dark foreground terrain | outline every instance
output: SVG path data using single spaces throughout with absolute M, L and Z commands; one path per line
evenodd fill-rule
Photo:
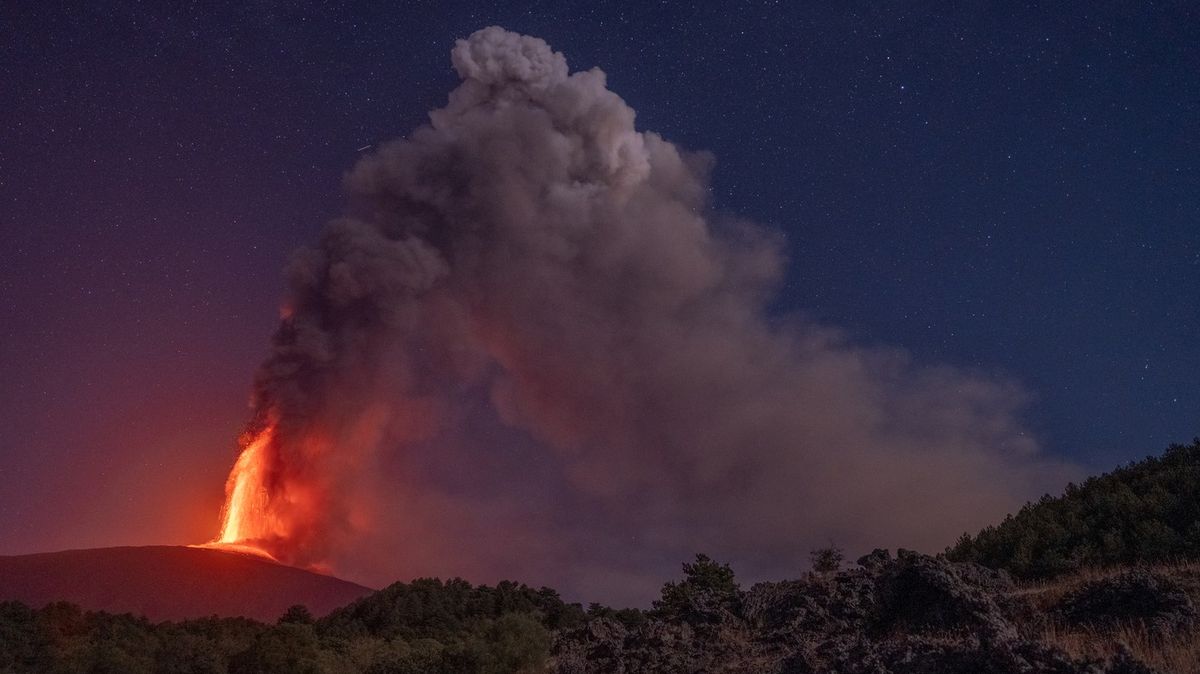
M 300 606 L 288 610 L 273 625 L 235 617 L 156 623 L 132 616 L 84 612 L 63 602 L 35 610 L 15 602 L 0 603 L 0 672 L 326 673 L 545 672 L 564 674 L 667 672 L 906 674 L 1137 674 L 1200 671 L 1200 639 L 1197 630 L 1200 566 L 1178 565 L 1084 574 L 1041 585 L 1016 585 L 1005 572 L 904 551 L 894 555 L 878 550 L 851 568 L 740 589 L 730 568 L 701 556 L 686 566 L 683 579 L 667 584 L 652 611 L 615 610 L 564 603 L 550 590 L 505 583 L 492 587 L 431 580 L 399 583 L 317 619 Z
M 637 626 L 599 617 L 556 636 L 554 672 L 567 673 L 667 671 L 672 672 L 773 672 L 792 674 L 831 672 L 851 674 L 1005 674 L 1023 672 L 1066 674 L 1194 672 L 1200 664 L 1200 641 L 1196 634 L 1200 572 L 1190 567 L 1129 570 L 1069 579 L 1041 587 L 1018 587 L 1006 573 L 904 551 L 895 556 L 879 550 L 859 560 L 856 568 L 790 581 L 757 584 L 744 593 L 711 583 L 716 565 L 701 559 L 708 572 L 691 565 L 684 599 L 659 604 L 657 614 Z
M 944 555 L 875 551 L 843 569 L 837 550 L 814 552 L 813 569 L 796 579 L 740 586 L 731 568 L 701 555 L 684 567 L 682 578 L 666 583 L 650 611 L 567 604 L 554 591 L 505 582 L 493 587 L 427 579 L 393 585 L 379 592 L 243 555 L 183 548 L 128 548 L 0 559 L 0 601 L 0 614 L 0 674 L 27 672 L 207 674 L 385 674 L 542 672 L 552 674 L 718 673 L 739 674 L 1200 674 L 1200 462 L 1200 441 L 1100 476 L 1029 505 L 1002 523 L 962 539 Z M 87 612 L 58 598 L 110 612 Z M 179 622 L 150 622 L 154 619 L 193 617 Z

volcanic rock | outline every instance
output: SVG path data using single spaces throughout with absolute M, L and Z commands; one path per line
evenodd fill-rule
M 1107 662 L 1078 660 L 1019 631 L 1012 582 L 1006 573 L 902 550 L 895 557 L 879 549 L 859 561 L 859 567 L 790 581 L 757 584 L 741 595 L 740 612 L 723 614 L 719 622 L 693 625 L 653 615 L 643 624 L 631 628 L 606 618 L 594 618 L 581 627 L 557 634 L 554 648 L 556 674 L 622 674 L 636 672 L 750 672 L 780 674 L 1153 674 L 1151 670 L 1124 652 Z M 1187 611 L 1170 592 L 1156 606 L 1164 609 L 1153 615 L 1184 615 Z
M 1197 611 L 1187 593 L 1168 578 L 1143 569 L 1135 569 L 1115 576 L 1087 582 L 1065 596 L 1060 603 L 1058 610 L 1062 620 L 1070 625 L 1111 628 L 1126 624 L 1141 624 L 1156 633 L 1164 634 L 1186 630 L 1196 626 Z

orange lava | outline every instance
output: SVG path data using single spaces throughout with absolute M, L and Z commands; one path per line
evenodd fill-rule
M 274 434 L 274 425 L 269 425 L 245 443 L 241 452 L 231 471 L 226 484 L 226 501 L 223 508 L 220 532 L 214 540 L 202 546 L 259 555 L 272 559 L 276 558 L 255 542 L 269 540 L 278 535 L 278 527 L 270 507 L 270 496 L 266 487 L 268 453 Z
M 277 419 L 271 412 L 266 412 L 262 424 L 242 436 L 240 452 L 227 478 L 219 531 L 213 540 L 201 546 L 259 555 L 285 564 L 327 574 L 326 535 L 330 502 L 327 486 L 318 469 L 327 465 L 324 461 L 331 455 L 334 443 L 316 424 L 309 424 L 290 433 L 280 430 Z
M 241 553 L 264 558 L 273 561 L 278 562 L 278 560 L 264 549 L 254 545 L 243 543 L 226 543 L 215 541 L 209 543 L 188 545 L 189 548 L 214 549 L 230 552 Z
M 234 543 L 262 536 L 267 516 L 267 494 L 264 488 L 265 453 L 273 435 L 273 426 L 269 426 L 252 439 L 243 449 L 232 470 L 226 485 L 227 498 L 223 514 L 221 530 L 216 542 L 225 543 Z

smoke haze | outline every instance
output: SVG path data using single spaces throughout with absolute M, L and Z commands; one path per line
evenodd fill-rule
M 833 328 L 767 312 L 785 268 L 781 233 L 710 211 L 708 155 L 683 151 L 653 132 L 635 130 L 635 115 L 596 69 L 570 74 L 564 57 L 540 40 L 491 27 L 455 44 L 451 60 L 462 81 L 428 124 L 366 156 L 345 179 L 351 204 L 345 216 L 329 223 L 317 247 L 299 252 L 289 270 L 290 298 L 270 356 L 256 377 L 256 425 L 277 423 L 267 484 L 280 523 L 270 549 L 293 564 L 330 564 L 342 574 L 377 585 L 421 575 L 461 575 L 479 582 L 505 577 L 558 587 L 574 598 L 644 605 L 679 563 L 700 550 L 730 561 L 746 577 L 794 574 L 806 566 L 808 550 L 833 542 L 856 553 L 879 545 L 934 550 L 1064 480 L 1068 468 L 1041 457 L 1018 415 L 1028 396 L 1013 382 L 949 367 L 918 365 L 901 349 L 856 346 Z

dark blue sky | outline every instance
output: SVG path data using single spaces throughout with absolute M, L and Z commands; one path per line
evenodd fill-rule
M 902 346 L 920 361 L 973 367 L 1019 380 L 1035 395 L 1026 417 L 1046 449 L 1098 471 L 1200 434 L 1200 13 L 1188 2 L 1132 3 L 828 3 L 627 3 L 426 3 L 287 6 L 231 3 L 204 9 L 116 2 L 53 9 L 10 3 L 0 9 L 0 488 L 0 553 L 112 543 L 191 541 L 212 529 L 252 373 L 275 323 L 285 258 L 342 207 L 339 181 L 365 146 L 408 133 L 457 83 L 447 56 L 454 40 L 490 23 L 545 38 L 576 70 L 598 66 L 638 114 L 638 127 L 715 155 L 714 204 L 785 231 L 792 262 L 778 307 L 842 327 L 861 342 Z

